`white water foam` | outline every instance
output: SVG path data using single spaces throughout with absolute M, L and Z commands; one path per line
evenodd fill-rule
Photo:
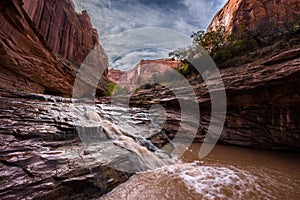
M 250 196 L 254 193 L 257 194 L 262 192 L 260 186 L 256 183 L 257 177 L 253 175 L 248 172 L 232 167 L 201 166 L 196 163 L 192 163 L 190 164 L 180 164 L 176 165 L 168 166 L 165 171 L 168 175 L 173 175 L 178 176 L 182 179 L 185 184 L 189 189 L 193 190 L 200 195 L 202 199 L 243 199 Z

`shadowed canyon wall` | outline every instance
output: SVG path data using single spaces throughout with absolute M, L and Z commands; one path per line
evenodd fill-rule
M 43 0 L 23 0 L 24 4 L 23 7 L 34 24 L 39 33 L 41 34 L 52 51 L 71 61 L 82 63 L 86 57 L 99 43 L 97 30 L 92 27 L 87 11 L 82 11 L 82 13 L 76 13 L 74 4 L 72 0 L 55 1 Z M 106 67 L 108 66 L 107 59 L 105 52 L 101 49 L 99 52 L 99 59 L 103 58 Z
M 0 48 L 1 58 L 0 87 L 3 88 L 23 91 L 61 95 L 71 95 L 74 81 L 79 64 L 83 62 L 88 54 L 93 50 L 93 55 L 85 63 L 95 67 L 99 66 L 105 69 L 108 67 L 108 60 L 103 48 L 99 45 L 97 31 L 92 28 L 88 14 L 84 11 L 80 14 L 76 14 L 73 2 L 68 0 L 58 1 L 47 1 L 41 0 L 27 1 L 15 0 L 6 0 L 0 2 L 0 6 L 1 12 L 0 16 L 1 20 L 0 25 Z M 98 93 L 105 91 L 108 81 L 105 77 L 100 82 L 98 88 Z

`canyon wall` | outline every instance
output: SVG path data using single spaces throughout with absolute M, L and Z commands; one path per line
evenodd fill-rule
M 275 47 L 267 46 L 257 50 L 258 54 L 262 54 L 264 50 L 269 49 L 270 54 L 263 56 L 260 60 L 256 56 L 247 64 L 228 68 L 221 71 L 224 81 L 226 89 L 228 110 L 224 130 L 219 141 L 228 144 L 271 149 L 300 149 L 300 126 L 299 105 L 300 101 L 299 97 L 300 93 L 298 85 L 300 84 L 300 61 L 300 46 L 289 41 L 284 41 L 289 47 L 287 51 L 280 49 L 280 46 Z M 299 27 L 300 19 L 300 0 L 229 0 L 221 10 L 216 14 L 207 30 L 212 31 L 223 25 L 226 33 L 243 33 L 247 34 L 256 33 L 272 37 L 277 32 L 268 32 L 268 30 L 277 30 L 283 36 L 287 33 L 285 29 L 294 27 L 287 27 L 291 25 Z M 202 121 L 202 128 L 207 127 L 209 119 L 209 114 L 210 110 L 207 104 L 201 102 L 203 120 Z M 296 33 L 295 38 L 300 38 Z
M 32 21 L 37 30 L 41 34 L 52 51 L 71 61 L 82 63 L 88 54 L 99 44 L 99 40 L 97 30 L 93 28 L 87 11 L 82 11 L 82 13 L 76 13 L 74 4 L 72 0 L 55 1 L 43 0 L 23 0 L 24 4 L 23 7 Z M 101 59 L 104 66 L 108 67 L 107 57 L 103 49 L 99 49 L 99 59 Z
M 151 83 L 151 82 L 155 81 L 155 76 L 161 75 L 169 71 L 172 71 L 172 69 L 176 70 L 180 68 L 182 66 L 181 62 L 173 59 L 159 59 L 157 60 L 142 60 L 132 69 L 128 71 L 122 71 L 113 69 L 109 70 L 108 74 L 108 78 L 112 81 L 120 85 L 121 86 L 131 90 L 132 89 L 137 89 L 136 86 L 142 86 L 145 84 Z M 167 77 L 165 78 L 169 78 L 171 77 Z
M 235 32 L 243 32 L 247 30 L 250 31 L 269 28 L 270 23 L 276 27 L 282 27 L 284 24 L 292 22 L 295 20 L 300 20 L 300 1 L 296 0 L 229 0 L 223 8 L 216 14 L 208 28 L 207 31 L 215 30 L 221 25 L 225 26 L 225 30 L 229 33 Z
M 300 85 L 300 48 L 296 48 L 279 54 L 272 57 L 263 59 L 247 65 L 237 68 L 231 68 L 221 71 L 223 79 L 225 84 L 227 96 L 227 115 L 223 132 L 219 141 L 228 144 L 269 149 L 281 149 L 300 150 L 300 109 L 299 105 L 300 101 L 300 88 L 296 86 Z M 203 124 L 209 117 L 209 109 L 203 102 L 202 106 Z
M 126 72 L 124 71 L 119 70 L 115 69 L 110 69 L 108 70 L 108 74 L 107 76 L 111 81 L 116 83 L 117 82 L 119 81 L 122 76 L 126 74 Z
M 296 86 L 300 85 L 300 47 L 298 47 L 272 56 L 257 60 L 251 63 L 237 67 L 232 67 L 220 70 L 222 80 L 217 80 L 214 74 L 207 75 L 211 85 L 217 85 L 219 81 L 223 81 L 226 90 L 227 100 L 227 108 L 225 124 L 221 135 L 219 139 L 220 143 L 254 148 L 271 149 L 275 149 L 300 151 L 300 88 Z M 149 138 L 155 144 L 160 147 L 169 143 L 176 135 L 182 119 L 178 98 L 166 88 L 158 87 L 136 92 L 131 98 L 130 104 L 135 106 L 150 107 L 153 103 L 163 105 L 168 112 L 167 119 L 162 132 Z M 195 138 L 194 142 L 202 142 L 206 135 L 211 118 L 211 95 L 208 90 L 205 82 L 200 82 L 199 76 L 188 77 L 197 95 L 201 117 L 198 132 Z M 189 94 L 189 88 L 180 88 L 180 92 L 184 94 Z M 218 100 L 218 90 L 213 89 L 214 98 Z M 187 129 L 186 133 L 194 137 L 193 132 L 189 132 L 189 128 L 185 127 Z M 216 113 L 214 120 L 218 119 L 218 113 Z M 220 101 L 218 105 L 226 106 Z M 164 135 L 167 134 L 169 138 Z
M 94 52 L 85 63 L 95 67 L 102 67 L 104 72 L 108 65 L 108 60 L 103 48 L 99 45 L 97 32 L 92 28 L 89 17 L 85 11 L 80 14 L 76 14 L 72 1 L 47 1 L 41 0 L 27 1 L 15 0 L 6 0 L 0 2 L 0 7 L 1 11 L 0 18 L 0 52 L 1 58 L 0 87 L 13 90 L 17 90 L 38 93 L 42 93 L 71 96 L 74 82 L 79 65 L 78 64 L 83 62 L 86 56 L 92 51 Z M 102 93 L 107 89 L 108 79 L 102 77 L 97 89 L 98 94 Z M 87 84 L 86 81 L 81 81 L 83 86 Z
M 0 87 L 10 89 L 23 90 L 33 92 L 42 93 L 46 90 L 50 90 L 54 93 L 70 94 L 72 90 L 72 86 L 71 81 L 72 77 L 64 67 L 62 62 L 50 51 L 46 47 L 34 28 L 31 26 L 30 22 L 21 6 L 21 2 L 17 0 L 0 1 L 0 7 L 1 11 L 0 18 L 0 48 L 1 58 Z

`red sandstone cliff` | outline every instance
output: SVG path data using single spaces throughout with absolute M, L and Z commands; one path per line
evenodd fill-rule
M 91 50 L 92 50 L 99 44 L 97 30 L 92 27 L 88 13 L 83 10 L 81 14 L 75 13 L 75 7 L 72 0 L 55 1 L 43 0 L 23 0 L 24 4 L 23 6 L 28 15 L 31 19 L 39 33 L 43 36 L 48 46 L 51 50 L 68 59 L 75 62 L 82 63 Z M 104 56 L 103 60 L 106 60 L 106 56 L 103 50 L 98 54 Z M 105 63 L 106 67 L 109 64 Z M 101 59 L 100 55 L 98 59 Z
M 275 26 L 280 27 L 287 23 L 291 22 L 296 19 L 300 17 L 300 0 L 229 0 L 223 8 L 216 14 L 207 30 L 208 31 L 214 30 L 221 25 L 224 25 L 227 32 L 229 33 L 242 31 L 249 30 L 257 30 L 263 28 L 268 28 L 269 23 Z
M 50 90 L 56 93 L 70 94 L 72 86 L 71 83 L 71 77 L 65 70 L 57 57 L 52 54 L 45 46 L 34 30 L 31 26 L 18 0 L 12 0 L 8 1 L 0 1 L 0 7 L 1 11 L 0 18 L 0 54 L 1 56 L 0 87 L 5 88 L 23 90 L 33 92 L 42 93 L 46 90 Z
M 158 59 L 156 60 L 141 60 L 139 64 L 138 64 L 139 66 L 152 65 L 159 64 L 157 65 L 162 65 L 169 68 L 178 69 L 182 66 L 181 62 L 178 61 L 173 59 Z
M 110 80 L 114 82 L 118 82 L 123 75 L 125 75 L 126 72 L 124 71 L 113 69 L 109 69 L 108 72 L 107 76 Z
M 108 77 L 111 81 L 115 82 L 121 86 L 125 87 L 129 89 L 137 89 L 136 86 L 141 86 L 145 84 L 150 83 L 153 78 L 153 75 L 160 75 L 172 69 L 178 69 L 182 66 L 181 62 L 176 60 L 170 59 L 160 59 L 156 60 L 141 60 L 139 64 L 138 64 L 132 69 L 128 71 L 124 71 L 116 70 L 113 69 L 108 71 Z
M 36 93 L 63 94 L 71 96 L 74 82 L 78 68 L 79 67 L 68 61 L 82 62 L 89 53 L 95 48 L 95 52 L 87 64 L 97 65 L 107 69 L 108 63 L 107 56 L 102 48 L 98 43 L 98 38 L 97 33 L 92 27 L 87 13 L 77 14 L 71 0 L 53 1 L 36 0 L 32 1 L 25 1 L 23 5 L 21 0 L 6 0 L 0 2 L 0 7 L 1 11 L 0 18 L 0 57 L 1 55 L 0 87 L 2 88 L 27 91 Z M 101 82 L 98 88 L 98 94 L 106 90 L 108 80 L 104 78 Z M 82 87 L 86 84 L 83 80 Z

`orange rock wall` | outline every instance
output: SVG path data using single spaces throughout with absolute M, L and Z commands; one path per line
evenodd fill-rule
M 84 10 L 81 14 L 75 12 L 75 7 L 72 0 L 62 0 L 58 1 L 46 0 L 23 0 L 24 4 L 23 6 L 28 15 L 31 19 L 39 33 L 42 35 L 50 49 L 56 53 L 71 61 L 82 63 L 91 50 L 93 50 L 98 44 L 98 37 L 97 30 L 92 27 L 88 13 Z
M 224 25 L 227 32 L 231 33 L 236 32 L 248 30 L 255 30 L 259 28 L 264 28 L 270 23 L 276 26 L 281 26 L 285 23 L 296 19 L 297 16 L 300 17 L 300 0 L 229 0 L 226 4 L 215 16 L 212 21 L 207 30 L 208 31 L 216 30 L 220 25 Z

